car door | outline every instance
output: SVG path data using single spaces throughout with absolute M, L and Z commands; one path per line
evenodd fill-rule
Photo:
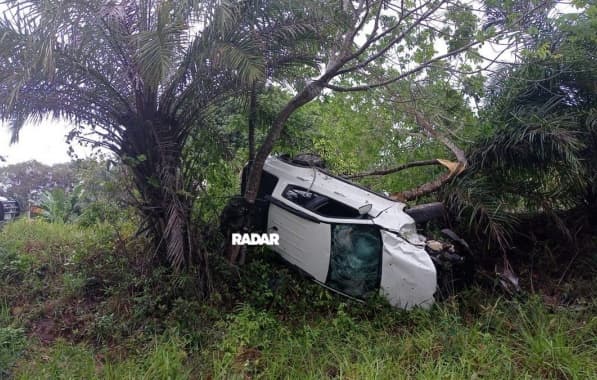
M 322 283 L 326 282 L 330 260 L 331 232 L 330 224 L 320 222 L 315 218 L 290 207 L 281 202 L 272 200 L 269 208 L 268 219 L 268 233 L 279 233 L 279 245 L 270 247 L 290 263 L 296 266 L 310 275 L 316 280 Z
M 357 264 L 366 252 L 365 248 L 357 250 L 356 245 L 363 245 L 366 239 L 363 234 L 367 230 L 369 239 L 376 233 L 379 238 L 379 232 L 371 220 L 358 218 L 359 211 L 332 198 L 297 185 L 289 184 L 273 194 L 268 217 L 268 233 L 276 232 L 280 235 L 279 245 L 273 248 L 285 259 L 311 275 L 316 280 L 338 291 L 351 295 L 362 296 L 374 287 L 379 285 L 379 258 L 366 258 L 370 262 Z M 348 250 L 348 241 L 338 238 L 344 233 L 349 238 L 355 238 L 354 245 Z M 336 269 L 331 279 L 328 272 L 331 261 Z M 347 271 L 351 272 L 352 282 L 341 275 Z M 335 230 L 338 237 L 336 245 L 331 241 Z M 365 282 L 362 270 L 368 268 Z M 332 252 L 337 252 L 332 260 L 331 256 Z M 354 291 L 350 289 L 355 286 L 359 289 Z M 381 254 L 381 249 L 376 249 L 377 253 Z M 373 266 L 375 274 L 370 273 Z M 348 229 L 342 226 L 353 226 Z

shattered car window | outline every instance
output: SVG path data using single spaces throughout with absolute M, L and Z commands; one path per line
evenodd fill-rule
M 304 208 L 325 217 L 336 218 L 359 218 L 360 216 L 358 210 L 328 197 L 311 191 L 301 187 L 291 185 L 286 188 L 283 194 L 283 197 Z
M 328 272 L 327 285 L 346 294 L 356 297 L 363 298 L 376 291 L 379 285 L 381 274 L 381 261 L 382 243 L 379 229 L 373 226 L 340 224 L 332 226 L 332 237 L 330 267 Z

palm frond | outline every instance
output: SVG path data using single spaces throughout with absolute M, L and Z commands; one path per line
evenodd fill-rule
M 594 39 L 586 39 L 585 32 L 595 28 L 589 19 L 582 16 L 577 19 L 578 25 L 569 27 L 568 33 L 577 26 L 583 31 L 570 39 L 564 31 L 554 31 L 555 41 L 551 41 L 553 57 L 528 57 L 522 66 L 501 66 L 490 81 L 483 118 L 493 130 L 471 147 L 469 155 L 471 166 L 459 185 L 450 188 L 451 193 L 447 194 L 454 211 L 480 223 L 498 239 L 500 235 L 507 238 L 500 230 L 513 232 L 511 217 L 531 213 L 541 213 L 543 218 L 551 218 L 563 233 L 569 232 L 557 214 L 577 207 L 590 208 L 597 204 L 596 188 L 597 136 L 593 127 L 596 96 L 587 84 L 587 78 L 594 78 L 597 71 L 594 60 L 586 57 L 594 50 Z M 493 213 L 486 210 L 496 210 L 498 205 L 503 212 Z M 475 222 L 469 226 L 478 232 Z
M 283 0 L 252 0 L 240 2 L 231 0 L 141 0 L 131 1 L 95 0 L 0 0 L 6 11 L 0 21 L 0 121 L 9 121 L 15 139 L 24 123 L 51 118 L 68 119 L 76 125 L 68 136 L 111 150 L 130 163 L 135 183 L 142 199 L 140 210 L 151 220 L 156 242 L 166 242 L 159 253 L 176 267 L 191 263 L 192 244 L 189 238 L 188 201 L 183 184 L 189 182 L 178 178 L 184 146 L 192 130 L 203 128 L 215 105 L 231 95 L 242 94 L 247 86 L 257 81 L 273 80 L 281 70 L 315 63 L 323 28 L 328 27 L 336 3 L 310 0 L 306 3 Z M 319 8 L 327 9 L 325 17 L 316 16 Z
M 158 6 L 155 25 L 155 29 L 143 31 L 133 36 L 134 45 L 138 46 L 135 56 L 135 60 L 141 69 L 140 73 L 145 84 L 151 88 L 156 89 L 161 82 L 165 79 L 179 61 L 184 47 L 184 38 L 189 26 L 179 13 L 174 12 L 174 5 L 169 1 L 164 1 Z
M 518 218 L 511 212 L 508 201 L 502 198 L 499 193 L 496 193 L 494 184 L 485 177 L 472 175 L 469 171 L 469 174 L 457 178 L 447 187 L 443 191 L 444 201 L 456 220 L 463 224 L 467 230 L 474 234 L 478 240 L 486 242 L 488 249 L 495 245 L 500 249 L 505 250 L 510 246 L 513 231 L 518 223 Z
M 19 134 L 27 119 L 24 117 L 19 117 L 14 119 L 13 118 L 12 122 L 9 127 L 10 133 L 11 135 L 10 144 L 14 144 L 18 142 L 19 140 Z

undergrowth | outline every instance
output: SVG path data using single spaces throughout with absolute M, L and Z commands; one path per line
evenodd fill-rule
M 366 303 L 353 302 L 314 284 L 283 264 L 270 252 L 253 251 L 247 264 L 241 268 L 230 268 L 218 255 L 211 258 L 215 286 L 209 299 L 198 300 L 194 273 L 176 274 L 167 269 L 150 265 L 148 244 L 134 235 L 133 225 L 112 226 L 101 224 L 87 227 L 21 220 L 4 227 L 0 232 L 0 378 L 45 379 L 176 379 L 199 378 L 230 379 L 331 378 L 378 379 L 393 378 L 509 378 L 586 379 L 597 378 L 597 302 L 591 296 L 581 305 L 566 307 L 546 304 L 541 294 L 512 299 L 486 289 L 472 288 L 427 310 L 400 311 L 392 308 L 380 298 Z

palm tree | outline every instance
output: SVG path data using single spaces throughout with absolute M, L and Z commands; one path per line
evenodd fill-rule
M 274 1 L 257 0 L 240 2 L 229 1 L 203 2 L 195 0 L 79 0 L 65 1 L 5 0 L 0 2 L 7 16 L 0 21 L 0 119 L 10 122 L 14 141 L 26 121 L 40 122 L 46 116 L 67 119 L 76 125 L 69 137 L 113 151 L 131 170 L 139 196 L 138 206 L 152 234 L 160 260 L 179 268 L 194 262 L 205 267 L 205 257 L 198 255 L 191 228 L 190 213 L 193 196 L 190 179 L 183 176 L 182 163 L 183 148 L 190 134 L 206 125 L 206 118 L 219 102 L 232 96 L 244 94 L 253 83 L 265 81 L 288 67 L 314 59 L 314 50 L 305 47 L 319 35 L 318 30 L 329 25 L 319 13 L 313 14 L 308 3 L 291 7 L 281 7 Z
M 471 166 L 467 173 L 452 184 L 445 192 L 447 201 L 459 216 L 466 216 L 472 230 L 481 236 L 487 236 L 504 249 L 508 246 L 511 234 L 521 214 L 540 213 L 547 217 L 553 217 L 564 233 L 570 234 L 556 213 L 577 208 L 593 218 L 597 210 L 597 98 L 595 90 L 597 34 L 594 11 L 576 15 L 565 15 L 545 26 L 531 46 L 540 53 L 530 54 L 518 66 L 504 66 L 492 76 L 485 101 L 486 106 L 481 116 L 485 123 L 494 129 L 477 141 L 468 154 Z

